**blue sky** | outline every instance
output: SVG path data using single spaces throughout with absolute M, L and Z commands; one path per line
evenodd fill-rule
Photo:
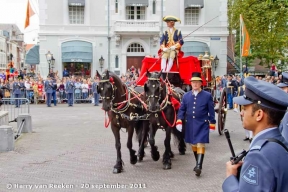
M 24 34 L 24 41 L 27 43 L 35 43 L 37 42 L 32 39 L 36 39 L 38 35 L 39 27 L 39 17 L 38 0 L 30 0 L 30 3 L 35 13 L 30 19 L 30 26 L 28 27 L 24 30 L 24 26 L 26 13 L 27 4 L 28 0 L 0 0 L 0 23 L 9 23 L 16 24 L 19 28 Z

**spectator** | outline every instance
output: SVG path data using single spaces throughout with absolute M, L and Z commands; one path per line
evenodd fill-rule
M 83 84 L 81 85 L 83 97 L 83 99 L 87 99 L 88 95 L 88 91 L 89 87 L 87 83 L 87 81 L 85 78 L 83 81 Z
M 63 71 L 63 77 L 69 77 L 69 72 L 66 67 L 65 67 Z

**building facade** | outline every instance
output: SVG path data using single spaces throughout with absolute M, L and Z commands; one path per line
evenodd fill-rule
M 7 64 L 12 61 L 13 61 L 14 65 L 14 68 L 19 69 L 24 66 L 23 65 L 25 52 L 24 45 L 24 40 L 22 32 L 20 30 L 16 24 L 0 24 L 0 69 L 5 70 L 3 69 L 7 69 Z
M 108 69 L 114 71 L 118 74 L 125 73 L 132 65 L 137 68 L 141 68 L 142 59 L 146 56 L 158 57 L 159 43 L 161 34 L 166 30 L 166 23 L 162 22 L 162 17 L 169 15 L 173 15 L 179 17 L 182 22 L 175 25 L 176 28 L 181 30 L 185 42 L 182 48 L 186 56 L 191 55 L 197 56 L 207 51 L 212 55 L 219 57 L 219 64 L 216 70 L 216 75 L 221 75 L 226 73 L 227 63 L 227 39 L 228 35 L 227 10 L 227 0 L 183 0 L 179 1 L 167 0 L 110 0 L 106 1 L 84 0 L 39 0 L 40 30 L 39 34 L 40 56 L 40 69 L 41 75 L 45 76 L 48 74 L 49 66 L 46 57 L 48 50 L 52 53 L 55 60 L 55 65 L 49 67 L 55 71 L 62 72 L 65 67 L 78 74 L 95 75 L 96 70 L 101 71 Z M 105 62 L 98 62 L 102 57 Z

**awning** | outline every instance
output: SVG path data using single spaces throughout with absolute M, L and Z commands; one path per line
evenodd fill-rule
M 185 8 L 190 7 L 195 7 L 204 8 L 204 1 L 202 0 L 184 0 L 184 6 Z
M 147 6 L 147 8 L 149 4 L 148 0 L 125 0 L 125 5 L 128 6 Z
M 38 64 L 40 63 L 39 54 L 39 45 L 34 45 L 31 49 L 30 48 L 26 54 L 25 61 L 26 64 Z
M 91 63 L 93 60 L 93 52 L 92 43 L 81 41 L 70 41 L 68 42 L 62 43 L 61 49 L 62 51 L 62 62 L 83 62 Z
M 85 6 L 85 0 L 68 0 L 68 5 L 71 6 Z
M 210 54 L 210 50 L 209 46 L 205 43 L 196 41 L 188 41 L 187 43 L 187 40 L 181 48 L 181 49 L 184 53 L 184 56 L 189 56 L 191 55 L 197 57 L 201 54 L 204 55 L 206 50 L 207 51 L 209 55 Z

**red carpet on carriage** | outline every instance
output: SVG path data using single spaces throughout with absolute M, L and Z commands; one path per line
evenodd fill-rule
M 197 58 L 192 56 L 187 56 L 189 57 L 184 57 L 178 58 L 179 67 L 178 71 L 176 60 L 174 60 L 174 62 L 173 66 L 170 71 L 172 73 L 179 72 L 181 78 L 184 82 L 184 84 L 186 84 L 190 85 L 190 81 L 192 74 L 192 72 L 201 72 L 200 62 Z M 161 59 L 146 57 L 142 60 L 142 64 L 141 71 L 139 76 L 139 80 L 137 83 L 138 86 L 143 86 L 147 80 L 146 73 L 147 69 L 151 72 L 159 72 L 161 69 Z M 203 77 L 203 85 L 205 86 L 206 85 L 206 81 Z M 155 64 L 156 60 L 158 62 Z

